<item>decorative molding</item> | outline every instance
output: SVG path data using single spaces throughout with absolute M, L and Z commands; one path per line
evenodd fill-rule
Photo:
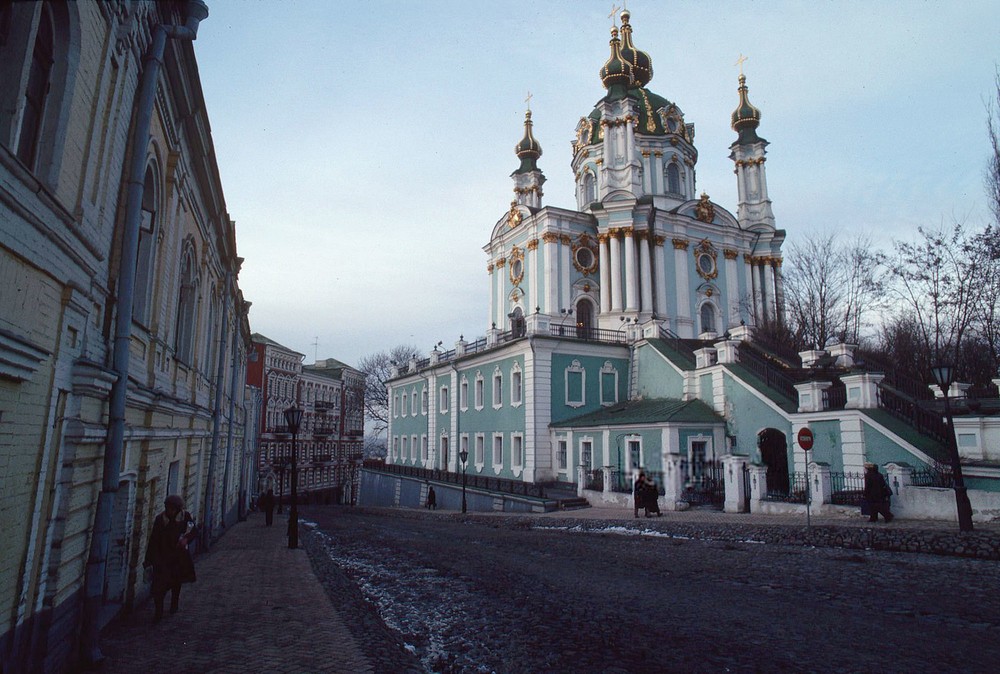
M 37 371 L 44 360 L 50 356 L 51 352 L 41 348 L 26 339 L 6 330 L 0 329 L 0 379 L 7 379 L 19 382 L 29 380 Z
M 634 231 L 634 227 L 628 226 L 630 227 L 624 227 L 620 229 L 622 233 L 625 238 L 629 238 L 633 237 Z
M 715 215 L 714 205 L 711 203 L 707 194 L 703 192 L 695 209 L 696 218 L 703 222 L 709 223 L 713 222 Z
M 610 237 L 607 233 L 598 233 L 597 238 L 598 242 L 602 245 L 607 243 Z
M 610 227 L 607 232 L 610 237 L 617 238 L 621 232 L 621 228 L 615 227 Z
M 652 239 L 654 244 L 657 246 L 663 247 L 665 245 L 666 237 L 662 235 L 653 235 Z
M 738 251 L 733 249 L 723 249 L 724 258 L 728 260 L 733 260 L 737 259 L 738 255 Z
M 565 245 L 571 245 L 572 240 L 571 239 L 569 235 L 563 234 L 559 236 L 559 238 L 560 242 Z
M 706 238 L 701 241 L 693 251 L 695 259 L 695 267 L 698 274 L 703 278 L 707 280 L 715 279 L 718 275 L 717 257 L 717 253 L 710 241 Z
M 506 258 L 502 257 L 496 261 L 496 266 L 499 270 L 499 268 L 503 268 L 506 264 Z
M 689 242 L 685 239 L 677 238 L 673 238 L 672 241 L 673 247 L 677 250 L 687 250 L 689 246 Z
M 555 233 L 547 232 L 542 235 L 542 239 L 544 243 L 555 243 L 559 241 L 559 235 Z
M 529 251 L 533 251 L 537 249 L 539 240 L 537 238 L 533 238 L 528 241 L 525 248 Z
M 494 266 L 493 263 L 488 263 L 487 268 L 487 270 L 488 274 L 492 274 L 494 270 Z

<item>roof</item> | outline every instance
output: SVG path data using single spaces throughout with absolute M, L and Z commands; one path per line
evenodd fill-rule
M 700 423 L 707 424 L 724 423 L 724 418 L 703 402 L 699 400 L 684 401 L 676 399 L 654 399 L 631 400 L 565 420 L 550 424 L 550 428 L 604 426 L 612 426 L 667 423 Z
M 251 341 L 255 343 L 278 347 L 290 353 L 296 354 L 304 357 L 304 355 L 292 349 L 274 341 L 259 333 L 253 333 L 251 336 Z

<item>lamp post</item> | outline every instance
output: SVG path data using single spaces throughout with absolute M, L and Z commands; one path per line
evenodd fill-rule
M 462 512 L 464 515 L 467 511 L 466 489 L 467 471 L 467 461 L 469 453 L 467 449 L 462 449 L 459 453 L 459 457 L 463 465 L 462 497 Z
M 297 486 L 297 461 L 296 438 L 303 414 L 303 410 L 294 405 L 283 412 L 289 430 L 292 436 L 291 457 L 291 502 L 288 526 L 288 548 L 293 549 L 298 548 Z
M 958 519 L 960 531 L 973 531 L 972 508 L 964 482 L 955 434 L 954 423 L 950 402 L 949 391 L 954 375 L 954 367 L 947 363 L 940 363 L 932 367 L 932 374 L 936 383 L 943 392 L 945 413 L 947 421 L 948 432 L 947 445 L 951 461 L 953 477 L 953 486 L 955 493 Z

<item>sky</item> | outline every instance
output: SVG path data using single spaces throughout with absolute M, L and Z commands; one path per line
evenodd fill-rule
M 488 329 L 487 245 L 493 225 L 509 209 L 528 92 L 545 185 L 543 205 L 576 209 L 570 151 L 576 125 L 606 93 L 597 73 L 609 56 L 611 0 L 380 0 L 347 3 L 336 0 L 209 0 L 210 15 L 201 25 L 195 48 L 228 210 L 237 227 L 238 254 L 246 259 L 238 282 L 251 307 L 251 329 L 305 355 L 305 362 L 332 357 L 354 366 L 364 355 L 409 343 L 425 353 L 441 340 L 447 350 L 462 336 L 474 340 Z M 988 221 L 983 179 L 988 153 L 986 119 L 1000 57 L 1000 4 L 996 0 L 952 2 L 636 0 L 628 2 L 635 46 L 652 56 L 654 75 L 647 88 L 677 104 L 696 129 L 697 191 L 735 214 L 737 190 L 729 153 L 741 54 L 751 102 L 763 112 L 758 134 L 768 140 L 767 182 L 777 226 L 788 233 L 784 253 L 807 236 L 870 237 L 882 251 L 913 236 L 918 226 L 934 227 L 960 219 L 977 228 Z

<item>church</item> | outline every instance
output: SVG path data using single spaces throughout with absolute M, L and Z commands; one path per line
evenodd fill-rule
M 388 468 L 424 469 L 427 484 L 404 484 L 388 496 L 373 476 L 362 502 L 412 506 L 435 478 L 439 503 L 448 508 L 455 474 L 485 485 L 474 509 L 521 509 L 529 506 L 488 493 L 509 482 L 570 489 L 590 501 L 627 503 L 631 483 L 640 470 L 657 477 L 668 508 L 711 502 L 728 510 L 801 508 L 810 487 L 820 492 L 810 501 L 825 506 L 856 505 L 864 463 L 876 462 L 900 488 L 936 476 L 947 455 L 941 433 L 915 426 L 885 387 L 885 374 L 863 369 L 852 345 L 839 344 L 820 351 L 784 355 L 758 340 L 756 328 L 783 320 L 782 247 L 786 233 L 776 227 L 766 177 L 766 142 L 758 133 L 762 113 L 752 103 L 746 77 L 740 73 L 730 123 L 735 136 L 730 148 L 739 195 L 735 210 L 728 210 L 697 189 L 695 127 L 678 104 L 652 91 L 652 57 L 635 46 L 630 13 L 625 10 L 611 33 L 609 56 L 599 71 L 605 94 L 575 126 L 571 167 L 575 178 L 575 209 L 543 204 L 542 144 L 534 137 L 530 107 L 516 152 L 512 205 L 493 226 L 486 245 L 490 322 L 485 337 L 396 366 L 389 384 Z M 981 466 L 967 469 L 969 483 L 998 484 L 997 458 L 985 455 L 998 428 L 981 423 L 969 426 L 969 457 L 978 453 Z M 805 427 L 815 440 L 807 450 L 795 440 Z M 995 494 L 983 496 L 982 511 L 1000 507 Z

